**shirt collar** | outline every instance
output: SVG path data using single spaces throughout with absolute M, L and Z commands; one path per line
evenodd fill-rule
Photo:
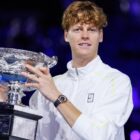
M 98 56 L 95 58 L 86 65 L 86 66 L 78 68 L 73 68 L 72 65 L 72 60 L 67 63 L 68 74 L 70 77 L 77 78 L 81 78 L 86 76 L 90 74 L 95 72 L 95 71 L 99 65 L 101 62 L 102 64 L 102 61 L 100 57 L 101 56 Z

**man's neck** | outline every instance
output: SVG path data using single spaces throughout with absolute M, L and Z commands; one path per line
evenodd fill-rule
M 97 55 L 91 58 L 79 58 L 81 57 L 77 58 L 73 58 L 72 61 L 72 67 L 74 68 L 78 68 L 86 66 L 88 63 L 97 57 Z

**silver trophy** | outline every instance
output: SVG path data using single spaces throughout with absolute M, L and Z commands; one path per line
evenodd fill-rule
M 0 48 L 0 80 L 1 84 L 4 84 L 8 86 L 9 87 L 8 98 L 8 103 L 13 105 L 17 104 L 19 105 L 21 104 L 21 100 L 24 95 L 23 91 L 28 90 L 32 90 L 32 88 L 24 88 L 23 84 L 29 80 L 20 74 L 22 73 L 20 72 L 26 71 L 26 69 L 24 65 L 26 63 L 30 64 L 33 66 L 45 66 L 49 68 L 51 68 L 57 64 L 57 57 L 53 56 L 54 57 L 50 57 L 46 55 L 43 53 L 39 53 L 25 50 L 10 48 Z
M 29 107 L 25 105 L 23 105 L 21 100 L 23 96 L 25 96 L 23 92 L 29 90 L 27 91 L 36 90 L 31 88 L 26 88 L 23 86 L 26 81 L 30 80 L 20 74 L 20 73 L 28 70 L 25 67 L 25 63 L 30 64 L 33 66 L 45 66 L 49 68 L 51 68 L 57 64 L 57 57 L 53 56 L 54 57 L 49 57 L 43 53 L 39 53 L 30 51 L 23 50 L 10 48 L 0 48 L 0 83 L 9 87 L 8 95 L 8 101 L 6 102 L 0 102 L 0 140 L 34 140 L 36 139 L 36 135 L 38 123 L 38 120 L 42 118 L 42 114 L 37 110 L 32 109 Z

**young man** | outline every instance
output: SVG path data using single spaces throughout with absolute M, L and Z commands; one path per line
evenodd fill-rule
M 98 53 L 98 49 L 99 45 L 103 40 L 103 29 L 107 24 L 107 19 L 102 9 L 92 2 L 88 1 L 76 1 L 71 4 L 68 7 L 65 11 L 63 17 L 62 24 L 64 31 L 64 35 L 65 41 L 69 43 L 71 49 L 72 55 L 72 59 L 67 65 L 68 71 L 62 75 L 57 76 L 53 78 L 52 77 L 48 69 L 43 67 L 37 68 L 27 65 L 25 66 L 34 74 L 23 73 L 21 74 L 36 82 L 30 83 L 26 83 L 26 86 L 31 86 L 37 88 L 40 92 L 37 91 L 32 97 L 30 103 L 31 107 L 39 110 L 43 113 L 43 118 L 39 124 L 37 136 L 37 140 L 124 140 L 124 125 L 128 119 L 132 111 L 133 106 L 132 99 L 132 94 L 131 83 L 129 77 L 121 72 L 103 63 Z

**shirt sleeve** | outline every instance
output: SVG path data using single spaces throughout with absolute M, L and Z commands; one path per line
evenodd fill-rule
M 126 76 L 120 76 L 122 77 L 113 78 L 108 86 L 108 89 L 105 95 L 102 97 L 98 107 L 92 114 L 88 116 L 87 114 L 82 113 L 76 121 L 72 128 L 76 133 L 86 140 L 116 140 L 116 136 L 118 136 L 117 139 L 121 140 L 122 138 L 123 127 L 124 125 L 127 121 L 131 113 L 133 108 L 132 97 L 132 89 L 130 79 Z M 120 139 L 119 137 L 120 135 Z

